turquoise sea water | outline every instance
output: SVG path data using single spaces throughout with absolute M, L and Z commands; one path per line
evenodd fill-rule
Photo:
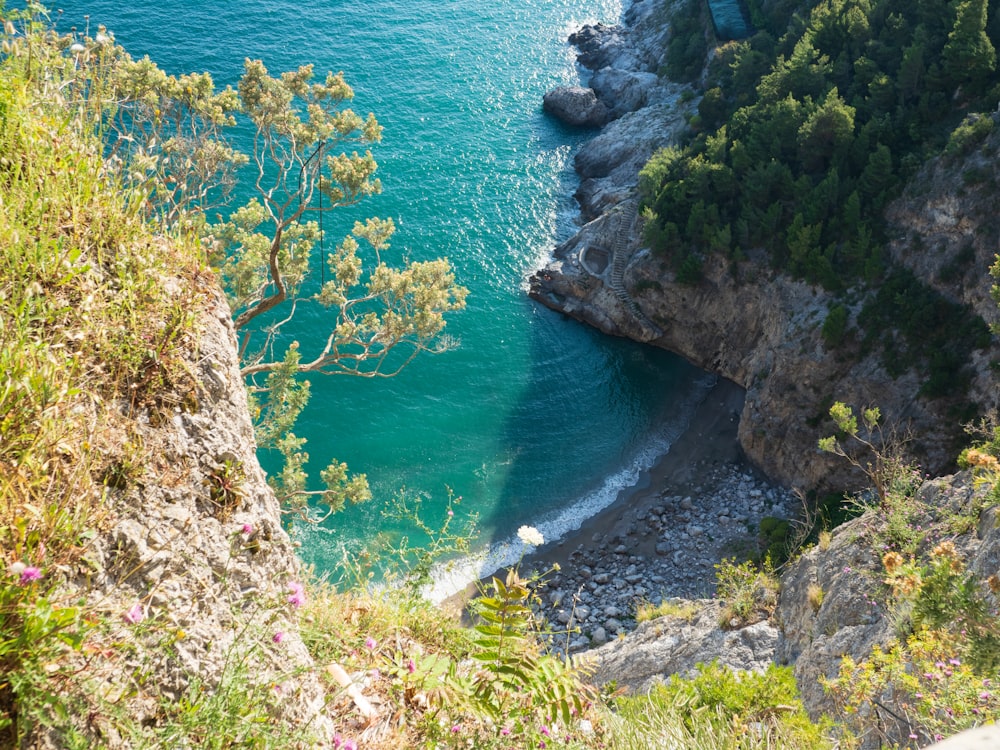
M 541 113 L 542 94 L 553 86 L 580 81 L 566 36 L 585 22 L 617 22 L 622 0 L 422 0 L 262 2 L 95 1 L 61 3 L 60 30 L 104 23 L 135 57 L 147 53 L 170 73 L 209 70 L 220 84 L 235 83 L 245 56 L 262 58 L 272 73 L 312 61 L 320 72 L 342 70 L 356 91 L 355 110 L 375 112 L 386 132 L 375 152 L 384 192 L 359 207 L 324 220 L 331 248 L 358 218 L 375 215 L 394 218 L 399 228 L 392 249 L 415 259 L 448 256 L 470 294 L 468 309 L 452 317 L 448 331 L 461 340 L 457 351 L 419 359 L 394 380 L 314 378 L 312 403 L 297 432 L 307 440 L 315 472 L 334 456 L 369 476 L 376 500 L 338 515 L 323 529 L 299 529 L 303 557 L 323 571 L 340 558 L 342 545 L 362 547 L 380 530 L 403 536 L 413 530 L 385 521 L 380 510 L 399 489 L 424 493 L 432 527 L 442 520 L 449 489 L 462 499 L 459 511 L 479 514 L 482 545 L 500 546 L 520 524 L 537 524 L 550 538 L 609 502 L 678 435 L 707 386 L 702 374 L 665 352 L 605 337 L 527 300 L 523 277 L 574 229 L 572 154 L 586 134 L 565 129 Z M 320 317 L 303 308 L 293 333 L 305 347 L 323 332 Z

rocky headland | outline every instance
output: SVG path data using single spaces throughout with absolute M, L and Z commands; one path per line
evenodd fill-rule
M 630 6 L 622 27 L 589 27 L 574 36 L 582 65 L 591 69 L 592 98 L 608 112 L 609 123 L 578 152 L 574 162 L 582 180 L 577 195 L 585 223 L 576 235 L 555 249 L 552 260 L 530 278 L 530 295 L 538 301 L 607 332 L 671 350 L 747 390 L 739 427 L 739 441 L 750 462 L 779 484 L 807 489 L 838 489 L 861 482 L 816 449 L 816 439 L 833 426 L 825 418 L 829 405 L 837 400 L 858 406 L 879 405 L 886 422 L 919 436 L 908 448 L 931 473 L 949 471 L 962 433 L 953 415 L 965 398 L 960 393 L 932 399 L 920 395 L 922 380 L 918 373 L 889 374 L 879 352 L 859 346 L 829 347 L 820 333 L 830 309 L 838 300 L 821 288 L 773 271 L 765 259 L 753 255 L 737 265 L 721 257 L 707 257 L 698 284 L 679 283 L 667 264 L 644 245 L 637 190 L 639 170 L 654 150 L 677 140 L 697 102 L 692 93 L 655 75 L 665 48 L 667 2 L 643 0 Z M 978 152 L 944 164 L 943 158 L 930 163 L 888 211 L 894 239 L 889 252 L 901 263 L 948 298 L 965 304 L 989 323 L 999 319 L 986 270 L 995 252 L 991 186 L 999 175 L 996 163 Z M 987 412 L 1000 404 L 992 363 L 1000 358 L 995 338 L 987 348 L 973 353 L 968 399 Z M 856 330 L 865 295 L 860 289 L 849 306 L 848 328 Z M 957 185 L 971 168 L 987 177 L 973 184 Z
M 580 65 L 591 71 L 590 86 L 555 90 L 546 97 L 545 110 L 573 125 L 602 128 L 576 155 L 582 226 L 530 280 L 530 294 L 536 300 L 608 333 L 672 350 L 721 378 L 684 435 L 638 487 L 573 534 L 525 559 L 538 572 L 556 564 L 541 604 L 557 650 L 588 651 L 596 666 L 595 680 L 637 691 L 715 659 L 736 669 L 763 670 L 770 662 L 792 665 L 806 706 L 814 717 L 833 707 L 820 679 L 836 677 L 844 655 L 862 658 L 897 635 L 898 619 L 889 607 L 881 560 L 886 518 L 876 507 L 841 528 L 780 572 L 780 598 L 770 616 L 748 626 L 725 622 L 713 593 L 714 565 L 733 552 L 760 551 L 759 521 L 765 516 L 792 517 L 802 508 L 801 491 L 857 488 L 862 478 L 817 449 L 817 438 L 834 432 L 825 412 L 835 399 L 859 406 L 878 405 L 888 422 L 919 438 L 907 446 L 930 476 L 951 469 L 960 435 L 953 411 L 960 398 L 925 398 L 916 372 L 890 375 L 878 354 L 855 347 L 836 352 L 825 344 L 820 331 L 835 299 L 823 289 L 772 271 L 765 259 L 753 256 L 736 266 L 721 258 L 708 258 L 699 284 L 682 284 L 644 244 L 637 186 L 639 169 L 656 149 L 677 141 L 697 103 L 691 92 L 656 75 L 668 40 L 667 2 L 640 0 L 630 6 L 620 27 L 588 26 L 572 36 Z M 995 161 L 985 156 L 1000 140 L 995 133 L 988 147 L 969 155 L 932 160 L 888 209 L 892 258 L 951 301 L 962 303 L 992 325 L 1000 320 L 986 271 L 996 251 L 991 187 L 1000 177 Z M 986 489 L 967 472 L 925 481 L 917 493 L 918 560 L 944 539 L 953 542 L 969 572 L 983 580 L 1000 570 L 1000 535 Z M 972 355 L 968 398 L 988 413 L 1000 404 L 992 363 L 1000 360 L 996 339 Z M 639 605 L 668 601 L 678 613 L 638 624 L 634 616 Z M 865 294 L 859 290 L 849 308 L 849 324 L 855 327 Z M 868 736 L 862 746 L 875 748 L 880 740 Z M 958 534 L 955 518 L 969 521 Z M 889 728 L 905 742 L 902 726 Z M 986 178 L 970 182 L 969 169 Z

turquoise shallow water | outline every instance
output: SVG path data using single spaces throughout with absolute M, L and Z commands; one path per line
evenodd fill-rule
M 376 152 L 384 193 L 361 206 L 325 220 L 331 247 L 358 217 L 391 216 L 399 227 L 392 249 L 416 259 L 447 255 L 470 293 L 468 309 L 452 318 L 448 328 L 462 346 L 441 356 L 420 358 L 394 380 L 313 379 L 313 400 L 300 428 L 316 472 L 333 456 L 368 474 L 376 500 L 338 515 L 323 529 L 299 529 L 303 556 L 322 570 L 340 558 L 341 546 L 363 547 L 379 529 L 399 536 L 413 531 L 382 519 L 381 508 L 400 488 L 425 493 L 432 526 L 442 519 L 448 490 L 462 497 L 461 511 L 479 514 L 483 545 L 504 541 L 520 524 L 535 523 L 550 537 L 611 501 L 679 433 L 707 386 L 702 375 L 670 354 L 606 337 L 528 301 L 522 279 L 575 225 L 571 155 L 586 134 L 569 131 L 542 115 L 542 93 L 554 86 L 580 80 L 566 36 L 585 22 L 619 20 L 621 0 L 424 0 L 261 2 L 102 1 L 61 3 L 60 29 L 103 22 L 134 55 L 148 54 L 170 73 L 208 69 L 220 84 L 235 82 L 245 56 L 262 58 L 273 72 L 314 61 L 319 72 L 341 69 L 356 91 L 355 110 L 375 112 L 386 132 Z M 323 332 L 318 315 L 303 309 L 293 333 L 306 346 Z

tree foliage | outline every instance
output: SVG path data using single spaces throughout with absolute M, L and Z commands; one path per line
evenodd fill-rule
M 760 30 L 751 38 L 721 47 L 708 70 L 700 122 L 703 129 L 685 146 L 654 155 L 643 172 L 641 187 L 648 222 L 647 237 L 655 249 L 668 258 L 675 272 L 700 265 L 699 257 L 720 252 L 737 261 L 753 256 L 753 250 L 765 250 L 775 268 L 836 291 L 860 281 L 876 282 L 884 270 L 882 210 L 922 159 L 945 146 L 948 136 L 970 111 L 995 111 L 1000 90 L 996 77 L 996 24 L 990 26 L 988 0 L 965 0 L 953 6 L 941 0 L 907 4 L 894 0 L 821 0 L 810 7 L 798 3 L 750 2 L 750 15 Z M 697 274 L 684 275 L 696 284 Z
M 306 488 L 304 440 L 295 436 L 292 426 L 309 399 L 309 384 L 301 375 L 313 372 L 389 377 L 396 374 L 421 351 L 442 352 L 455 343 L 443 334 L 447 314 L 464 308 L 466 290 L 456 283 L 449 260 L 412 261 L 389 253 L 394 222 L 374 218 L 358 223 L 334 250 L 325 252 L 322 216 L 380 191 L 376 162 L 368 147 L 381 141 L 381 128 L 372 114 L 362 117 L 347 106 L 354 93 L 339 72 L 318 79 L 309 65 L 273 77 L 260 60 L 246 60 L 239 84 L 218 91 L 209 73 L 169 76 L 147 58 L 133 59 L 102 26 L 94 36 L 60 35 L 47 29 L 42 10 L 30 9 L 21 14 L 24 25 L 51 36 L 62 53 L 52 64 L 66 68 L 68 93 L 82 100 L 106 147 L 106 164 L 144 196 L 148 218 L 202 238 L 229 298 L 239 336 L 242 369 L 258 406 L 258 446 L 277 452 L 284 464 L 273 484 L 284 499 L 318 494 L 332 507 L 371 496 L 363 476 L 349 477 L 343 464 L 334 460 L 322 474 L 328 488 L 313 493 Z M 281 332 L 304 304 L 321 310 L 327 333 L 305 348 Z M 238 180 L 251 197 L 225 216 L 211 217 L 214 209 L 226 204 Z M 237 124 L 252 130 L 249 153 L 241 153 L 228 133 Z M 326 280 L 320 285 L 309 281 L 319 262 Z

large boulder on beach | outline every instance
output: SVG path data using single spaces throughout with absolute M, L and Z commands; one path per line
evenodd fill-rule
M 607 123 L 609 115 L 606 105 L 598 99 L 593 89 L 576 86 L 565 86 L 554 89 L 543 96 L 543 109 L 561 121 L 574 126 L 595 127 L 600 127 Z

